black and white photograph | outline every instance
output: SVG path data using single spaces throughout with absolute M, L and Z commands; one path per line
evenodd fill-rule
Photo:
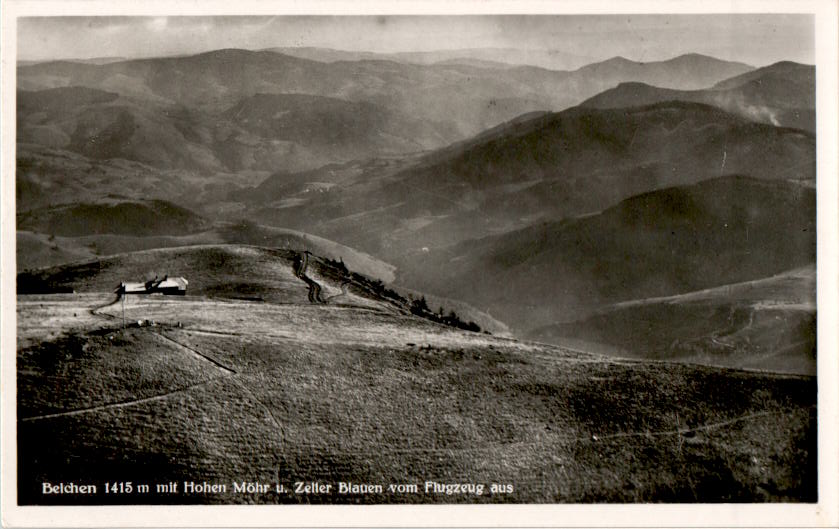
M 836 228 L 822 219 L 822 199 L 834 199 L 837 175 L 823 172 L 822 161 L 835 162 L 835 114 L 818 111 L 820 84 L 835 77 L 836 65 L 820 63 L 818 7 L 835 16 L 835 2 L 816 3 L 808 9 L 695 12 L 605 12 L 598 12 L 266 13 L 23 13 L 12 18 L 15 54 L 4 56 L 4 173 L 4 263 L 4 360 L 4 498 L 18 507 L 82 506 L 606 504 L 820 505 L 825 503 L 823 457 L 835 463 L 820 414 L 836 383 L 819 375 L 836 364 L 837 351 L 820 318 L 836 283 L 821 245 Z

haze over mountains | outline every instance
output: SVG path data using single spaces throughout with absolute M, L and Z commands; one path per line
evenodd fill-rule
M 350 51 L 315 47 L 276 47 L 268 50 L 301 58 L 330 63 L 341 61 L 376 60 L 386 60 L 419 64 L 462 64 L 494 68 L 526 65 L 555 70 L 573 70 L 597 61 L 592 57 L 570 53 L 560 50 L 504 48 L 477 48 L 414 52 L 403 52 L 385 53 Z
M 444 289 L 455 292 L 456 296 L 484 307 L 517 328 L 533 328 L 561 319 L 563 315 L 581 316 L 594 308 L 629 300 L 673 295 L 770 276 L 815 262 L 815 192 L 796 183 L 758 180 L 746 177 L 726 176 L 692 185 L 667 188 L 634 196 L 603 212 L 578 218 L 537 224 L 521 230 L 457 245 L 418 259 L 414 276 L 424 276 L 428 290 Z M 439 271 L 429 278 L 418 271 L 429 268 Z
M 467 51 L 460 54 L 372 54 L 308 48 L 256 51 L 225 49 L 191 56 L 130 60 L 38 63 L 18 66 L 18 224 L 31 255 L 19 251 L 20 266 L 48 263 L 51 244 L 61 256 L 92 256 L 87 236 L 177 237 L 216 230 L 225 221 L 249 220 L 257 230 L 286 229 L 317 235 L 394 265 L 390 279 L 400 286 L 467 302 L 509 325 L 515 334 L 559 343 L 564 337 L 613 344 L 636 332 L 615 304 L 764 279 L 815 263 L 815 72 L 812 66 L 783 61 L 760 69 L 692 53 L 661 62 L 639 63 L 619 57 L 563 71 L 522 64 L 514 52 Z M 814 305 L 786 320 L 799 336 L 813 330 Z M 127 228 L 163 207 L 153 199 L 167 200 L 167 213 L 141 233 Z M 814 341 L 795 339 L 788 355 L 813 356 Z M 132 203 L 130 216 L 112 215 L 115 201 Z M 662 356 L 662 343 L 645 341 L 651 356 Z M 661 325 L 668 313 L 660 307 L 649 313 Z M 774 363 L 808 371 L 811 362 Z M 615 332 L 603 332 L 609 313 L 615 316 Z M 734 305 L 717 296 L 708 310 Z M 689 310 L 685 328 L 705 317 Z M 95 220 L 100 213 L 116 220 L 114 228 Z M 721 335 L 712 330 L 702 333 L 704 344 Z M 213 241 L 238 242 L 229 232 Z M 764 301 L 771 301 L 777 290 L 768 289 Z
M 667 89 L 643 83 L 622 83 L 583 102 L 580 106 L 598 108 L 614 108 L 646 105 L 669 100 L 692 101 L 714 105 L 750 119 L 779 126 L 799 128 L 815 133 L 815 67 L 789 62 L 780 62 L 718 83 L 709 89 L 688 91 Z
M 423 247 L 434 249 L 466 240 L 514 230 L 542 220 L 567 218 L 597 212 L 633 195 L 670 186 L 684 185 L 727 174 L 743 174 L 762 179 L 811 181 L 815 178 L 814 138 L 807 132 L 755 123 L 702 104 L 669 102 L 651 106 L 601 110 L 575 108 L 556 114 L 541 115 L 498 128 L 471 141 L 425 156 L 410 166 L 390 172 L 375 163 L 345 178 L 340 170 L 330 169 L 332 184 L 322 193 L 310 193 L 305 184 L 294 187 L 284 173 L 270 177 L 243 198 L 253 204 L 252 214 L 264 222 L 279 225 L 305 225 L 314 232 L 358 245 L 401 264 Z M 330 179 L 330 174 L 308 174 L 309 181 Z M 384 221 L 391 229 L 370 228 Z
M 105 101 L 106 94 L 71 112 L 61 112 L 61 103 L 43 105 L 47 111 L 21 132 L 24 139 L 77 151 L 81 148 L 53 130 L 42 130 L 45 125 L 64 121 L 63 129 L 74 128 L 85 139 L 104 136 L 105 147 L 97 148 L 97 155 L 130 159 L 154 165 L 161 150 L 167 167 L 170 159 L 194 169 L 267 169 L 283 163 L 293 169 L 313 168 L 325 162 L 344 161 L 373 153 L 408 152 L 445 146 L 532 110 L 563 110 L 622 80 L 651 79 L 665 87 L 685 89 L 694 88 L 749 71 L 748 66 L 695 55 L 679 57 L 669 61 L 643 64 L 624 60 L 611 60 L 574 71 L 552 71 L 530 66 L 491 68 L 452 63 L 424 65 L 381 60 L 337 61 L 329 64 L 272 52 L 227 49 L 192 56 L 122 61 L 104 64 L 53 62 L 18 67 L 18 86 L 23 91 L 21 100 L 53 98 L 63 100 L 67 92 L 41 92 L 53 88 L 83 86 L 121 95 L 121 102 Z M 261 118 L 272 123 L 260 129 L 294 128 L 300 134 L 290 141 L 282 135 L 264 135 L 239 121 L 227 122 L 243 104 L 250 107 L 260 104 L 248 99 L 265 94 L 289 97 L 301 94 L 332 99 L 299 98 L 294 102 L 298 112 L 286 115 L 281 106 Z M 358 140 L 351 146 L 332 141 L 333 150 L 324 149 L 316 130 L 337 129 Z M 143 133 L 147 126 L 163 132 L 157 146 L 188 144 L 190 153 L 179 156 L 164 149 L 138 146 L 154 140 Z M 347 111 L 359 116 L 358 123 L 346 121 Z M 333 112 L 316 112 L 306 107 L 333 108 Z M 20 110 L 25 124 L 30 116 L 25 105 Z M 357 153 L 348 159 L 350 147 Z

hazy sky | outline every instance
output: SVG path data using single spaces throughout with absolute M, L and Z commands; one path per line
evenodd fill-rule
M 552 50 L 598 60 L 618 55 L 641 61 L 661 60 L 689 52 L 701 53 L 760 66 L 781 60 L 814 63 L 814 37 L 813 18 L 809 15 L 557 15 L 477 16 L 403 16 L 151 17 L 47 17 L 18 19 L 18 58 L 24 60 L 106 57 L 141 57 L 192 53 L 228 47 L 256 49 L 278 46 L 309 46 L 382 52 L 491 47 Z

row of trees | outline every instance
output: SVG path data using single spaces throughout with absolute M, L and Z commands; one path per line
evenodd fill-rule
M 410 306 L 410 312 L 415 315 L 450 326 L 474 332 L 481 332 L 481 327 L 473 321 L 464 321 L 451 309 L 447 314 L 442 305 L 436 313 L 430 309 L 424 296 L 417 298 L 407 299 L 394 290 L 389 288 L 381 280 L 368 278 L 362 275 L 348 270 L 342 259 L 337 260 L 325 259 L 326 264 L 342 277 L 351 279 L 358 284 L 364 285 L 368 289 L 380 297 L 390 299 L 401 304 Z
M 452 309 L 446 314 L 444 309 L 441 305 L 436 313 L 430 310 L 426 300 L 423 296 L 413 300 L 411 304 L 411 312 L 416 315 L 450 326 L 474 332 L 481 332 L 481 327 L 472 321 L 463 321 Z

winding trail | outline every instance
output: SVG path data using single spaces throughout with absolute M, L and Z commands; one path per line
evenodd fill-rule
M 324 300 L 326 302 L 330 302 L 330 301 L 338 298 L 348 296 L 348 289 L 349 281 L 345 280 L 341 285 L 341 293 L 329 297 Z
M 121 297 L 122 295 L 118 293 L 113 301 L 94 307 L 89 309 L 90 314 L 101 317 L 109 319 L 117 319 L 115 316 L 108 314 L 100 312 L 100 310 L 114 305 L 118 303 L 122 299 Z
M 327 302 L 321 296 L 322 288 L 318 283 L 306 275 L 306 271 L 308 267 L 309 255 L 309 251 L 306 251 L 299 253 L 300 260 L 295 263 L 295 275 L 309 286 L 308 298 L 309 302 L 315 304 Z

